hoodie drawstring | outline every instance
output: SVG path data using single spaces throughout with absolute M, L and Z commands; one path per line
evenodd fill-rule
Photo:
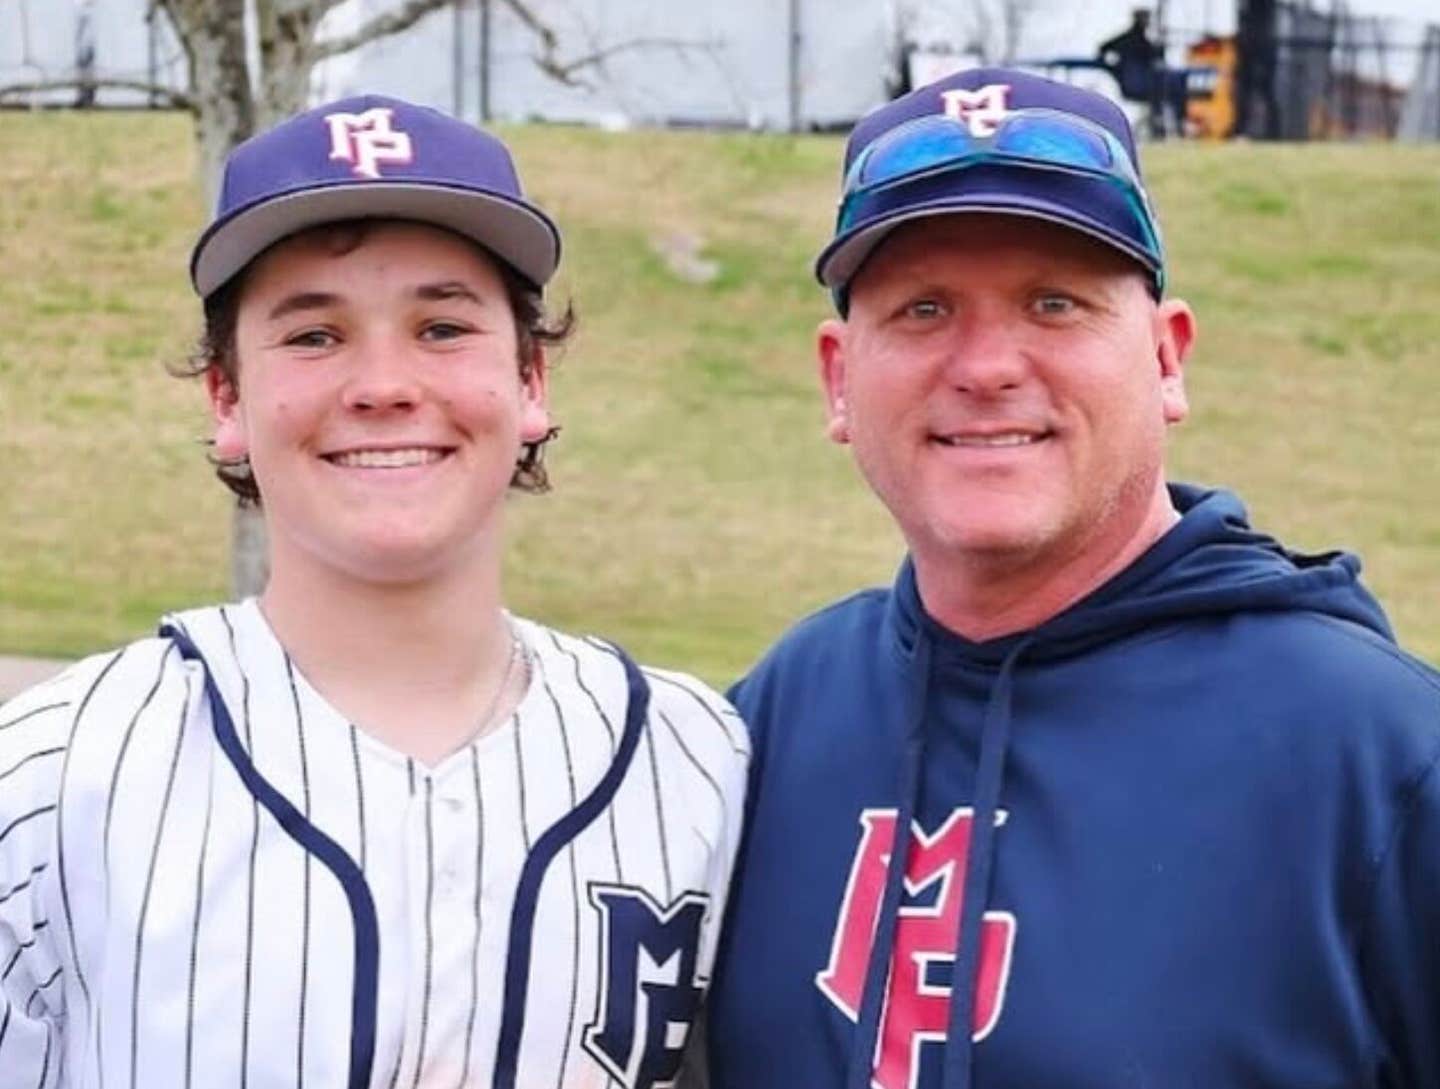
M 880 1021 L 885 1005 L 885 995 L 907 861 L 911 825 L 919 789 L 924 743 L 924 722 L 930 674 L 931 640 L 922 629 L 918 635 L 911 665 L 905 712 L 904 750 L 898 804 L 886 880 L 867 967 L 857 1025 L 848 1066 L 846 1089 L 869 1089 L 879 1047 Z
M 993 870 L 995 827 L 1013 713 L 1013 675 L 1018 660 L 1034 642 L 1034 637 L 1021 640 L 1004 659 L 990 694 L 982 730 L 970 837 L 952 983 L 942 1082 L 943 1089 L 970 1089 L 972 1082 L 972 1045 L 975 995 L 978 983 L 983 915 L 988 905 Z
M 970 1089 L 974 999 L 978 979 L 981 923 L 989 900 L 997 813 L 1012 720 L 1013 676 L 1018 660 L 1036 642 L 1034 636 L 1020 640 L 1004 659 L 990 693 L 981 734 L 970 841 L 964 876 L 942 1079 L 943 1089 Z M 910 843 L 910 832 L 920 785 L 924 748 L 925 718 L 930 676 L 931 642 L 924 630 L 918 635 L 910 679 L 900 797 L 884 891 L 868 965 L 845 1089 L 869 1089 L 879 1052 L 882 1017 Z

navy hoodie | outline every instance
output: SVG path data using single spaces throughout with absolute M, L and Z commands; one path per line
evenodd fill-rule
M 1182 520 L 1130 567 L 1075 606 L 1028 632 L 977 644 L 944 629 L 924 613 L 908 561 L 891 590 L 863 592 L 798 624 L 730 694 L 755 735 L 747 833 L 709 1008 L 712 1089 L 1095 1089 L 1440 1087 L 1440 729 L 1440 675 L 1397 648 L 1380 607 L 1358 582 L 1359 563 L 1349 555 L 1297 556 L 1252 529 L 1233 495 L 1172 487 Z M 910 828 L 908 853 L 890 850 L 898 829 Z

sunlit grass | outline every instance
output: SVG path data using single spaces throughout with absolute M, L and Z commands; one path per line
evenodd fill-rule
M 554 494 L 513 503 L 508 591 L 515 608 L 552 623 L 616 638 L 644 657 L 727 681 L 795 616 L 859 585 L 888 580 L 900 553 L 897 537 L 839 449 L 823 441 L 810 338 L 828 303 L 808 272 L 832 211 L 839 142 L 826 138 L 666 133 L 609 134 L 540 126 L 508 130 L 531 192 L 561 220 L 568 250 L 556 299 L 575 298 L 582 328 L 557 373 L 553 391 L 564 432 L 553 452 Z M 1370 146 L 1278 147 L 1254 146 L 1150 148 L 1148 166 L 1167 231 L 1177 289 L 1200 310 L 1201 341 L 1188 375 L 1194 415 L 1175 435 L 1176 476 L 1237 486 L 1260 524 L 1299 546 L 1355 548 L 1403 636 L 1430 659 L 1440 658 L 1440 214 L 1440 149 Z M 187 120 L 172 115 L 0 115 L 0 652 L 78 654 L 149 630 L 160 610 L 225 596 L 229 502 L 204 463 L 201 391 L 163 371 L 186 352 L 198 315 L 184 276 L 188 246 L 201 221 Z M 692 235 L 721 271 L 708 285 L 687 283 L 667 269 L 659 242 Z

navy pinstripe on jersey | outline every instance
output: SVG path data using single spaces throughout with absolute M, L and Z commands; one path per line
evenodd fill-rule
M 621 1086 L 634 1071 L 662 1069 L 675 1040 L 611 1031 L 604 1040 L 634 1040 L 620 1064 L 586 1044 L 587 1027 L 639 997 L 608 992 L 604 923 L 593 890 L 619 887 L 661 912 L 685 895 L 705 903 L 691 979 L 645 979 L 684 998 L 708 975 L 737 835 L 748 751 L 742 725 L 720 698 L 686 677 L 631 668 L 610 648 L 515 621 L 533 660 L 533 683 L 510 721 L 430 769 L 391 750 L 337 714 L 291 664 L 253 603 L 177 615 L 172 634 L 85 662 L 0 709 L 0 1088 L 364 1086 L 368 1089 L 491 1086 Z

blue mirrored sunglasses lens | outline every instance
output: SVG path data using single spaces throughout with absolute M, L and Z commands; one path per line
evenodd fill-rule
M 873 185 L 920 172 L 963 156 L 977 147 L 977 142 L 963 126 L 947 120 L 943 123 L 922 125 L 906 131 L 896 130 L 893 139 L 883 137 L 874 145 L 862 168 L 860 175 L 852 185 Z
M 837 216 L 837 235 L 850 231 L 869 218 L 882 215 L 892 202 L 884 192 L 897 184 L 931 185 L 924 177 L 991 164 L 1001 168 L 1032 163 L 1107 181 L 1118 186 L 1125 206 L 1101 214 L 1101 220 L 1125 238 L 1154 266 L 1157 295 L 1164 291 L 1163 249 L 1141 180 L 1126 150 L 1115 138 L 1099 128 L 1046 111 L 1009 114 L 992 135 L 974 136 L 966 125 L 939 115 L 912 120 L 880 136 L 856 159 L 845 179 L 843 197 Z
M 1100 134 L 1057 119 L 1014 116 L 1002 127 L 993 145 L 996 151 L 1019 156 L 1039 162 L 1110 172 L 1117 166 L 1106 142 Z

